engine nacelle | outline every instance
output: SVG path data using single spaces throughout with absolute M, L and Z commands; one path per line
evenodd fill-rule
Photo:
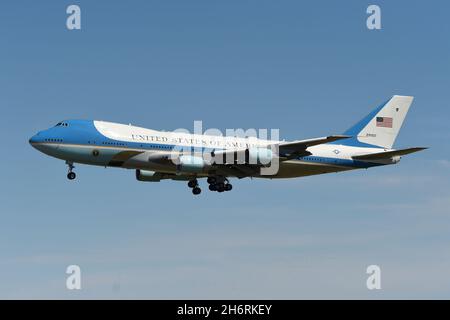
M 266 165 L 270 165 L 273 159 L 273 153 L 271 149 L 269 148 L 250 148 L 245 151 L 245 162 L 249 164 Z
M 394 156 L 393 158 L 392 156 L 392 161 L 394 164 L 399 162 L 401 160 L 401 156 Z
M 187 155 L 183 155 L 178 158 L 177 171 L 186 172 L 192 172 L 196 173 L 203 172 L 207 165 L 202 157 L 196 156 Z
M 156 171 L 141 170 L 137 169 L 136 172 L 136 179 L 139 181 L 144 181 L 159 182 L 161 179 L 162 178 L 161 173 L 155 172 Z

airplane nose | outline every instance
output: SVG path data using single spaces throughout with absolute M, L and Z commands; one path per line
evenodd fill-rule
M 29 143 L 32 145 L 35 143 L 39 142 L 39 133 L 33 136 L 29 139 Z

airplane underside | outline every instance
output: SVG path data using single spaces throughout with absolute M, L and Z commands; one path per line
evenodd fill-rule
M 299 160 L 292 160 L 281 163 L 278 173 L 274 176 L 258 176 L 264 178 L 293 178 L 314 175 L 329 173 L 352 170 L 357 168 L 352 167 L 335 165 L 331 164 L 321 163 L 308 162 Z
M 160 171 L 147 171 L 140 169 L 136 169 L 136 178 L 140 181 L 158 181 L 167 179 L 176 180 L 188 181 L 188 185 L 192 190 L 194 194 L 200 193 L 199 183 L 197 179 L 206 178 L 210 191 L 216 191 L 220 192 L 232 190 L 232 185 L 227 178 L 241 178 L 250 177 L 268 179 L 273 179 L 294 178 L 321 174 L 346 171 L 358 168 L 356 167 L 342 166 L 323 163 L 316 163 L 297 160 L 292 160 L 280 163 L 278 172 L 274 175 L 265 175 L 257 174 L 245 176 L 241 176 L 223 170 L 223 168 L 219 170 L 212 169 L 208 172 L 196 173 L 177 172 L 163 167 L 151 167 L 151 169 Z
M 124 164 L 124 168 L 143 170 L 150 170 L 158 173 L 165 174 L 166 179 L 185 180 L 190 177 L 195 177 L 202 178 L 210 176 L 220 176 L 238 178 L 250 177 L 271 179 L 292 178 L 329 173 L 358 169 L 355 167 L 335 165 L 327 163 L 321 163 L 297 160 L 288 160 L 290 161 L 281 162 L 277 171 L 276 174 L 261 174 L 260 168 L 256 168 L 254 171 L 250 171 L 246 173 L 241 171 L 236 171 L 231 167 L 227 169 L 223 167 L 219 168 L 212 168 L 206 172 L 200 172 L 196 173 L 188 172 L 181 172 L 177 171 L 176 166 L 158 165 L 150 165 L 148 164 L 135 166 L 128 163 Z
M 170 161 L 149 161 L 149 154 L 136 150 L 116 150 L 113 148 L 101 149 L 98 156 L 92 156 L 96 149 L 83 146 L 69 146 L 54 146 L 52 150 L 53 156 L 65 160 L 69 167 L 69 171 L 67 177 L 71 180 L 75 179 L 76 175 L 73 171 L 75 163 L 136 170 L 136 177 L 138 181 L 157 182 L 165 180 L 187 181 L 194 194 L 199 194 L 201 191 L 198 180 L 204 178 L 207 180 L 210 190 L 221 192 L 231 190 L 232 186 L 227 178 L 244 178 L 249 177 L 267 179 L 278 179 L 293 178 L 358 169 L 358 167 L 350 165 L 340 165 L 322 161 L 308 161 L 296 159 L 280 162 L 278 169 L 275 173 L 265 174 L 261 167 L 248 168 L 244 172 L 240 166 L 213 166 L 205 170 L 201 170 L 194 172 L 180 171 L 175 164 Z

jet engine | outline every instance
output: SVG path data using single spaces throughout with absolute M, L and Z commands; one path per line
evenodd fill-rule
M 141 170 L 137 169 L 136 172 L 136 179 L 139 181 L 145 181 L 158 182 L 160 181 L 162 177 L 161 173 L 155 172 L 156 171 Z

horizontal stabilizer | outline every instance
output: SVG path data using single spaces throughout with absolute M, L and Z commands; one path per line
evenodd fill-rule
M 427 149 L 426 147 L 415 147 L 413 148 L 401 149 L 397 150 L 382 152 L 369 154 L 353 156 L 352 158 L 355 160 L 379 160 L 388 159 L 397 156 L 401 156 L 412 153 Z

